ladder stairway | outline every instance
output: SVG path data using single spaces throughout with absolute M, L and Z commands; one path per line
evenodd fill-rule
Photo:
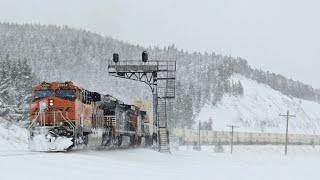
M 167 122 L 166 105 L 166 99 L 164 98 L 158 98 L 158 129 L 159 151 L 162 152 L 170 152 L 169 141 L 169 134 L 167 128 Z
M 169 134 L 167 128 L 165 128 L 159 127 L 159 134 L 158 132 L 159 136 L 159 151 L 162 152 L 170 152 L 169 139 Z
M 166 71 L 159 73 L 159 84 L 162 84 L 163 86 L 158 87 L 159 95 L 157 99 L 157 115 L 158 129 L 159 151 L 162 152 L 170 152 L 169 135 L 168 125 L 167 120 L 168 122 L 167 111 L 167 100 L 175 98 L 175 67 L 170 69 L 167 65 Z
M 168 71 L 167 74 L 166 86 L 165 93 L 165 98 L 172 99 L 170 98 L 175 98 L 175 71 Z
M 175 79 L 168 79 L 167 82 L 166 89 L 165 94 L 166 92 L 165 97 L 169 99 L 176 97 L 175 96 Z

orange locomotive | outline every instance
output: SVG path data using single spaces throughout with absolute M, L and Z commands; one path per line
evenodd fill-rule
M 115 147 L 133 145 L 143 145 L 145 135 L 144 126 L 145 112 L 141 111 L 136 107 L 131 105 L 127 105 L 109 95 L 103 95 L 80 88 L 76 86 L 71 82 L 60 83 L 58 82 L 48 83 L 44 82 L 33 88 L 33 97 L 30 106 L 30 115 L 31 123 L 29 127 L 31 133 L 29 140 L 29 148 L 34 151 L 66 151 L 72 148 L 82 148 L 87 147 L 92 148 Z

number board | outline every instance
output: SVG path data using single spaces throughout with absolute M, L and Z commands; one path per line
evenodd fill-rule
M 60 88 L 64 88 L 68 87 L 68 84 L 66 83 L 59 83 L 58 86 Z

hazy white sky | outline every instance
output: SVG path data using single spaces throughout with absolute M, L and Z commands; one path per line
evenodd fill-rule
M 205 51 L 222 53 L 226 55 L 238 56 L 247 59 L 250 65 L 284 75 L 288 77 L 303 81 L 316 87 L 320 88 L 320 70 L 320 23 L 320 1 L 314 0 L 232 0 L 151 0 L 116 0 L 112 1 L 104 0 L 24 0 L 0 0 L 0 21 L 17 22 L 21 23 L 62 24 L 97 32 L 103 35 L 110 35 L 118 39 L 145 46 L 154 45 L 162 46 L 174 43 L 177 47 L 193 51 Z

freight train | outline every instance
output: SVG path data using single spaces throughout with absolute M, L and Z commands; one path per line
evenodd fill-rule
M 34 87 L 32 91 L 32 100 L 30 106 L 30 126 L 29 149 L 33 151 L 67 151 L 71 149 L 102 149 L 117 148 L 133 146 L 144 146 L 152 144 L 152 136 L 150 131 L 147 131 L 151 123 L 146 111 L 141 110 L 138 106 L 127 104 L 109 95 L 103 95 L 99 93 L 86 90 L 75 85 L 71 82 L 53 82 L 51 83 L 43 82 L 39 85 Z

